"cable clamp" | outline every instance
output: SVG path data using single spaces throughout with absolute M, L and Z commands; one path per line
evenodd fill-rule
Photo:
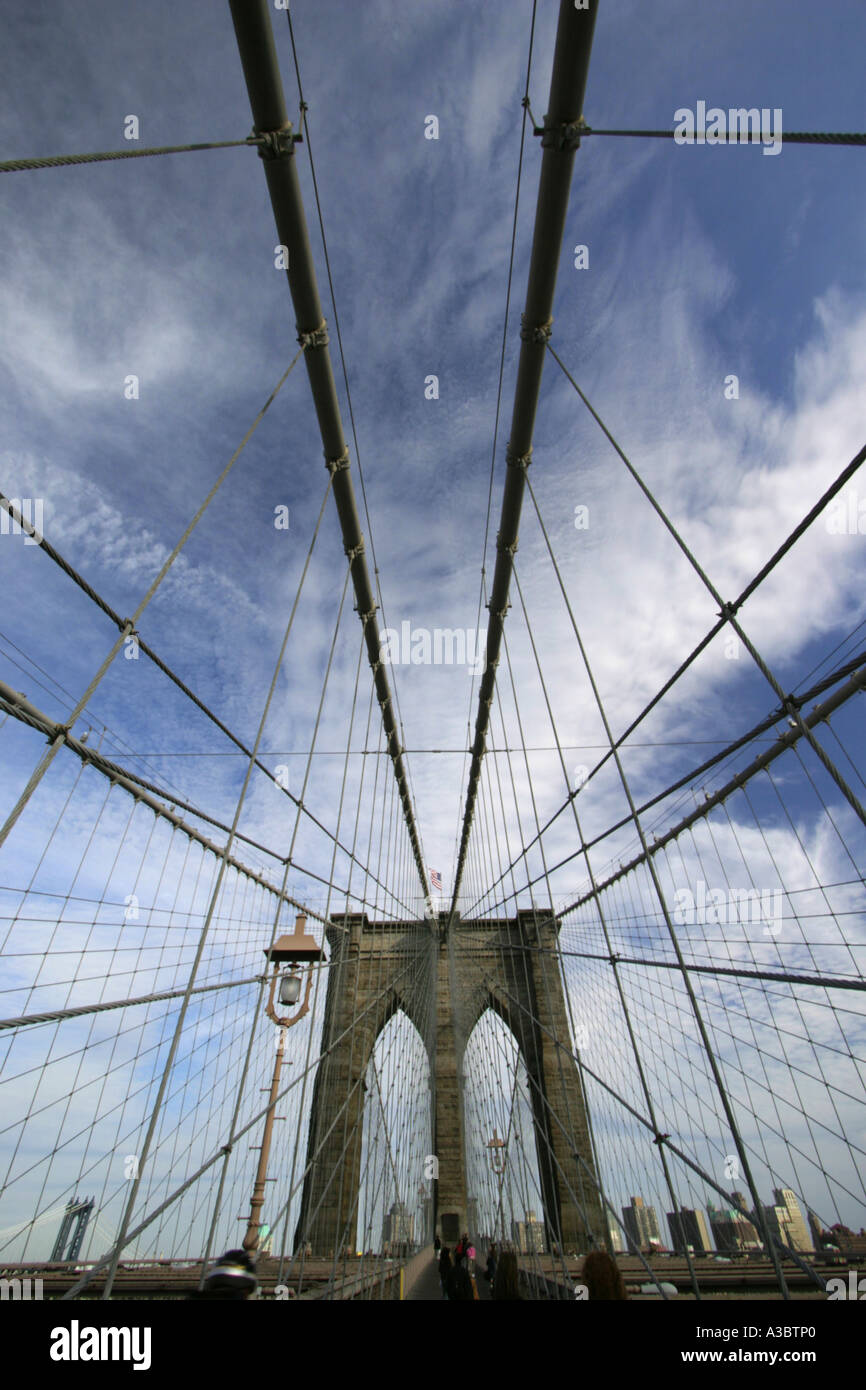
M 526 315 L 522 313 L 520 336 L 523 341 L 529 341 L 541 344 L 547 344 L 552 335 L 552 317 L 542 323 L 534 325 L 528 323 Z
M 365 550 L 365 546 L 363 536 L 360 541 L 355 547 L 348 549 L 344 546 L 344 551 L 350 566 L 358 556 L 363 554 Z
M 783 698 L 782 707 L 788 717 L 788 724 L 791 729 L 799 731 L 801 715 L 801 703 L 794 695 L 789 695 Z M 783 739 L 786 735 L 783 733 L 778 736 Z
M 521 469 L 525 472 L 531 464 L 532 458 L 532 445 L 525 454 L 519 455 L 514 452 L 509 444 L 506 448 L 506 464 L 510 467 L 516 467 Z
M 738 610 L 739 605 L 727 603 L 723 603 L 717 616 L 730 620 L 735 617 Z
M 326 321 L 324 317 L 317 328 L 308 332 L 298 331 L 297 342 L 305 351 L 311 348 L 327 347 L 329 338 Z
M 609 957 L 610 965 L 616 966 L 619 962 L 621 958 L 621 953 L 612 953 Z
M 300 138 L 293 135 L 291 122 L 287 122 L 284 126 L 276 130 L 265 132 L 253 129 L 252 135 L 258 143 L 258 154 L 263 160 L 268 161 L 291 157 L 294 152 L 293 147 L 296 140 Z
M 670 1134 L 666 1133 L 657 1133 L 653 1140 L 653 1145 L 661 1146 L 666 1141 L 670 1139 Z
M 220 1152 L 228 1156 L 231 1154 L 233 1146 L 230 1142 L 220 1147 Z
M 541 137 L 541 145 L 544 149 L 551 148 L 561 152 L 572 151 L 579 148 L 581 134 L 588 132 L 589 128 L 582 115 L 577 121 L 555 123 L 551 122 L 549 115 L 545 115 L 542 127 L 534 127 L 533 134 Z
M 350 466 L 350 460 L 348 446 L 347 444 L 339 457 L 335 459 L 328 459 L 326 456 L 326 469 L 333 475 L 339 471 L 348 470 Z
M 371 664 L 371 670 L 374 676 L 375 676 L 382 667 L 383 663 L 380 659 Z
M 366 626 L 367 622 L 373 619 L 378 608 L 378 605 L 374 604 L 373 608 L 368 612 L 360 615 L 362 623 Z
M 501 541 L 501 532 L 497 532 L 496 547 L 500 553 L 508 553 L 513 557 L 516 553 L 518 549 L 518 541 L 515 539 L 514 543 L 508 544 Z

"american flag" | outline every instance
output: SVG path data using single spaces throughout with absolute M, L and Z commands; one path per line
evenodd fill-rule
M 431 868 L 430 869 L 430 874 L 431 886 L 434 891 L 442 892 L 442 880 L 440 872 Z

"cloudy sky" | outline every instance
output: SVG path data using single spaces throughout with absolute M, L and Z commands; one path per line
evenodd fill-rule
M 532 6 L 528 1 L 302 2 L 292 12 L 310 133 L 297 158 L 355 482 L 371 570 L 378 567 L 384 627 L 483 629 L 481 566 L 491 578 L 540 160 L 539 141 L 526 132 L 496 451 L 493 444 Z M 863 368 L 866 339 L 863 152 L 848 148 L 691 147 L 597 137 L 578 151 L 554 308 L 553 345 L 726 600 L 739 592 L 864 443 Z M 132 611 L 298 349 L 260 159 L 244 148 L 3 175 L 0 388 L 5 407 L 0 486 L 7 496 L 42 500 L 46 538 L 122 616 Z M 6 17 L 0 122 L 4 158 L 123 148 L 126 117 L 136 115 L 142 147 L 245 138 L 252 122 L 227 5 L 88 2 L 80 6 L 13 5 Z M 298 364 L 138 626 L 142 636 L 241 739 L 254 739 L 328 478 L 303 363 Z M 543 380 L 530 478 L 612 730 L 625 728 L 715 621 L 716 606 L 551 358 Z M 672 128 L 676 109 L 707 105 L 782 109 L 784 130 L 863 130 L 862 14 L 853 0 L 732 2 L 724 7 L 602 0 L 583 114 L 595 128 Z M 518 703 L 503 655 L 493 737 L 520 751 L 490 782 L 460 905 L 466 913 L 514 902 L 527 870 L 487 891 L 535 829 L 529 782 L 542 824 L 604 749 L 605 735 L 530 498 L 526 497 L 516 570 L 566 765 L 562 770 L 517 588 L 506 628 Z M 866 484 L 851 483 L 838 527 L 818 522 L 742 610 L 745 629 L 785 690 L 802 688 L 863 646 Z M 116 660 L 80 721 L 116 760 L 230 823 L 246 768 L 236 749 L 145 661 Z M 38 548 L 7 534 L 0 541 L 0 677 L 57 720 L 83 691 L 115 640 L 114 627 Z M 637 801 L 649 797 L 770 712 L 776 697 L 747 655 L 719 636 L 635 734 L 623 758 Z M 425 860 L 451 888 L 478 683 L 466 665 L 392 666 Z M 330 497 L 261 746 L 299 795 L 346 574 L 335 509 Z M 794 835 L 767 809 L 777 841 L 757 885 L 847 883 L 863 872 L 863 826 L 812 764 L 783 778 Z M 305 802 L 330 830 L 335 828 L 361 634 L 350 591 L 344 605 Z M 294 810 L 264 779 L 253 779 L 240 829 L 284 855 L 292 842 Z M 538 3 L 529 91 L 536 120 L 546 108 L 558 6 Z M 623 814 L 623 794 L 609 765 L 579 799 L 582 831 L 598 835 Z M 6 729 L 3 812 L 13 804 L 43 745 L 35 734 Z M 370 700 L 366 661 L 362 664 L 341 833 L 350 842 Z M 290 116 L 297 114 L 298 90 L 285 14 L 272 13 Z M 348 377 L 343 381 L 311 176 L 312 148 Z M 310 826 L 299 832 L 295 858 L 329 878 L 330 844 Z M 586 861 L 572 858 L 548 885 L 559 906 L 578 898 L 587 881 Z M 630 830 L 601 842 L 591 864 L 598 878 L 636 847 Z M 549 865 L 575 853 L 575 820 L 569 811 L 544 840 Z M 395 850 L 389 881 L 401 904 L 417 903 L 418 884 Z M 321 885 L 295 872 L 289 886 L 320 912 L 335 905 Z M 856 761 L 858 718 L 849 706 L 834 727 Z M 671 891 L 705 872 L 686 845 Z M 717 879 L 739 882 L 731 847 L 718 849 Z M 246 861 L 275 875 L 274 859 L 245 846 Z M 398 908 L 367 881 L 363 894 L 388 913 Z M 789 965 L 803 963 L 803 933 L 787 941 Z M 736 822 L 764 855 L 754 814 Z M 358 841 L 371 858 L 379 850 L 372 822 Z M 501 862 L 492 844 L 493 823 L 511 843 Z M 277 507 L 289 507 L 289 529 L 274 527 Z M 588 268 L 575 269 L 575 247 L 588 247 Z M 377 748 L 376 706 L 366 747 Z

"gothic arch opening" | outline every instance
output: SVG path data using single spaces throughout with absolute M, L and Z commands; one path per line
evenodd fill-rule
M 419 1031 L 401 1006 L 393 1011 L 376 1038 L 364 1076 L 364 1107 L 361 1146 L 356 1251 L 395 1254 L 404 1254 L 432 1240 L 433 1191 L 432 1092 L 430 1060 Z
M 467 1215 L 470 1227 L 479 1238 L 507 1242 L 524 1251 L 539 1249 L 544 1239 L 543 1203 L 529 1075 L 514 1034 L 493 1006 L 486 1007 L 475 1024 L 464 1049 L 461 1073 L 467 1191 Z

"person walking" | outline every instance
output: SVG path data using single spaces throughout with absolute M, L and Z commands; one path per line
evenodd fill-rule
M 440 1253 L 438 1262 L 440 1282 L 442 1291 L 442 1295 L 445 1300 L 449 1297 L 448 1288 L 448 1280 L 452 1265 L 449 1249 L 447 1246 L 442 1246 Z
M 448 1275 L 447 1286 L 448 1297 L 449 1301 L 474 1301 L 476 1293 L 464 1259 L 453 1266 Z
M 497 1254 L 495 1242 L 492 1242 L 488 1249 L 484 1276 L 487 1281 L 492 1287 L 495 1279 L 497 1264 Z

